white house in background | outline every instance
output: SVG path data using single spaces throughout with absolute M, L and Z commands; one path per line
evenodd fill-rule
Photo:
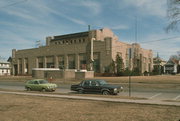
M 176 60 L 169 60 L 165 65 L 165 73 L 170 74 L 174 74 L 178 73 L 178 65 L 180 65 L 180 61 Z
M 6 75 L 10 75 L 11 73 L 11 72 L 10 69 L 11 71 L 10 64 L 10 63 L 6 61 L 2 60 L 0 60 L 0 76 Z

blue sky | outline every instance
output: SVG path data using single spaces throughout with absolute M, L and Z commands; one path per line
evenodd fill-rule
M 136 22 L 137 24 L 137 42 L 141 44 L 142 47 L 148 49 L 152 49 L 154 53 L 154 56 L 156 56 L 158 51 L 160 57 L 166 60 L 172 55 L 176 54 L 177 51 L 180 50 L 180 38 L 174 38 L 171 37 L 180 37 L 179 32 L 166 33 L 164 29 L 168 24 L 168 19 L 166 15 L 167 5 L 165 0 L 0 0 L 0 56 L 7 58 L 12 55 L 11 54 L 12 49 L 23 49 L 34 48 L 37 40 L 41 40 L 44 45 L 45 41 L 45 37 L 49 36 L 60 35 L 85 31 L 89 30 L 88 29 L 88 25 L 91 25 L 91 29 L 98 29 L 106 27 L 110 28 L 119 38 L 119 40 L 125 42 L 129 43 L 133 43 L 136 41 L 135 38 Z M 167 40 L 151 42 L 147 42 L 150 41 L 164 39 L 165 38 L 173 38 L 171 39 Z

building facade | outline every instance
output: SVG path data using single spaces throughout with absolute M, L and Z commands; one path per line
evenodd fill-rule
M 21 50 L 12 49 L 12 60 L 13 74 L 15 75 L 28 74 L 32 74 L 32 68 L 55 68 L 66 69 L 87 70 L 91 70 L 102 73 L 106 72 L 107 67 L 113 62 L 111 61 L 116 59 L 116 55 L 118 54 L 123 58 L 124 68 L 127 68 L 131 70 L 136 67 L 138 67 L 142 73 L 146 71 L 151 73 L 153 66 L 153 56 L 152 51 L 141 48 L 139 44 L 135 43 L 134 44 L 130 44 L 119 41 L 118 37 L 108 28 L 96 30 L 90 30 L 90 31 L 71 34 L 56 36 L 46 37 L 46 45 L 36 48 Z
M 0 60 L 0 76 L 9 75 L 10 75 L 11 72 L 10 63 L 2 60 Z
M 166 61 L 162 59 L 157 55 L 157 57 L 153 58 L 153 67 L 154 71 L 153 69 L 153 74 L 157 74 L 155 75 L 160 74 L 158 75 L 163 74 L 165 73 L 165 65 L 167 62 Z
M 179 60 L 175 60 L 171 59 L 165 64 L 164 68 L 165 66 L 164 70 L 166 74 L 175 74 L 180 73 L 180 61 Z

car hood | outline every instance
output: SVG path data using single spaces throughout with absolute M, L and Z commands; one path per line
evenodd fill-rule
M 117 85 L 105 84 L 103 85 L 102 86 L 102 87 L 111 88 L 119 88 L 121 87 Z

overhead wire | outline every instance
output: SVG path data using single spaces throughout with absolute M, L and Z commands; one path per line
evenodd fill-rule
M 14 5 L 18 4 L 29 1 L 27 0 L 20 0 L 22 1 L 18 1 L 4 6 L 1 6 L 0 9 L 5 8 L 10 6 L 14 6 Z
M 160 41 L 164 41 L 172 39 L 180 38 L 180 36 L 176 36 L 174 37 L 166 38 L 155 40 L 150 41 L 146 41 L 140 42 L 141 44 L 154 42 Z

